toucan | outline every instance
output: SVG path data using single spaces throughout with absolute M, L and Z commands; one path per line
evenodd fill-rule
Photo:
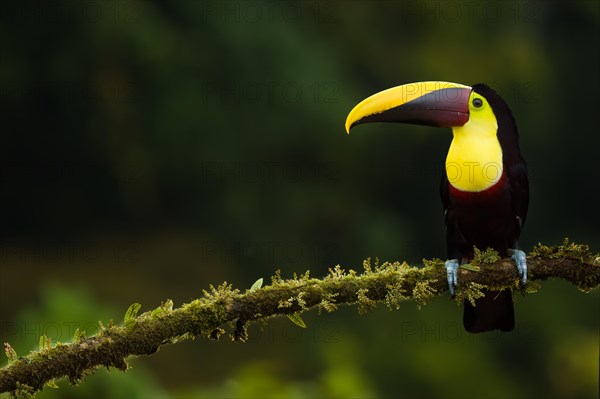
M 527 165 L 520 151 L 518 131 L 515 120 L 505 101 L 491 88 L 484 84 L 465 85 L 438 81 L 429 81 L 402 85 L 385 90 L 368 97 L 353 108 L 348 116 L 345 124 L 346 132 L 357 125 L 374 122 L 394 122 L 451 128 L 453 136 L 446 158 L 440 189 L 444 213 L 448 259 L 445 263 L 450 293 L 454 298 L 457 282 L 457 268 L 473 259 L 475 247 L 481 250 L 492 248 L 504 257 L 510 257 L 515 261 L 521 285 L 525 285 L 527 280 L 526 254 L 516 247 L 527 214 L 529 195 Z M 496 330 L 507 332 L 514 329 L 514 310 L 511 289 L 499 291 L 484 290 L 485 296 L 476 300 L 474 306 L 468 301 L 464 301 L 463 325 L 468 332 L 475 333 Z

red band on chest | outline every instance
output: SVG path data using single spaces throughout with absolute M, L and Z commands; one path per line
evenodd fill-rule
M 506 180 L 504 170 L 499 180 L 492 186 L 482 191 L 477 192 L 465 191 L 459 189 L 455 187 L 449 182 L 450 193 L 453 197 L 458 198 L 484 198 L 497 195 L 500 190 L 505 186 Z

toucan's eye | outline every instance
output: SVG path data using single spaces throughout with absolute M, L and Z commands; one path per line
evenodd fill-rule
M 474 98 L 472 103 L 475 108 L 479 108 L 483 105 L 483 101 L 479 98 Z

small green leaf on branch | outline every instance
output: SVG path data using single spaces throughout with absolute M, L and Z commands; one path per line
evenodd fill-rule
M 49 338 L 45 335 L 41 335 L 39 341 L 39 349 L 41 352 L 45 352 L 51 349 L 51 339 Z
M 131 324 L 136 319 L 138 311 L 140 310 L 141 306 L 141 304 L 137 303 L 133 303 L 128 309 L 125 314 L 124 321 L 124 325 L 127 326 Z
M 8 359 L 9 364 L 14 361 L 18 359 L 17 353 L 16 352 L 9 343 L 4 343 L 4 345 L 5 353 Z
M 478 266 L 469 264 L 464 264 L 459 266 L 461 267 L 459 268 L 463 268 L 463 269 L 475 272 L 480 272 L 481 270 L 482 269 Z
M 56 383 L 54 379 L 50 380 L 45 385 L 50 388 L 58 389 L 59 387 Z
M 77 328 L 74 333 L 73 342 L 80 342 L 85 336 L 85 331 L 83 331 L 78 328 Z
M 253 285 L 251 287 L 249 291 L 255 291 L 261 288 L 263 284 L 263 278 L 259 278 L 259 279 L 255 281 Z
M 294 312 L 296 313 L 288 314 L 286 315 L 293 323 L 302 328 L 308 328 L 298 312 Z

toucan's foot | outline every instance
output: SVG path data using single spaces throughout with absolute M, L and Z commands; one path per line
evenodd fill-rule
M 508 253 L 512 253 L 511 257 L 515 262 L 517 266 L 518 272 L 522 285 L 525 286 L 527 282 L 527 272 L 526 255 L 523 251 L 515 249 L 510 249 Z
M 457 285 L 457 270 L 459 266 L 459 263 L 457 259 L 452 259 L 445 262 L 445 266 L 447 271 L 447 275 L 449 290 L 452 297 L 456 296 L 455 295 L 455 289 Z

